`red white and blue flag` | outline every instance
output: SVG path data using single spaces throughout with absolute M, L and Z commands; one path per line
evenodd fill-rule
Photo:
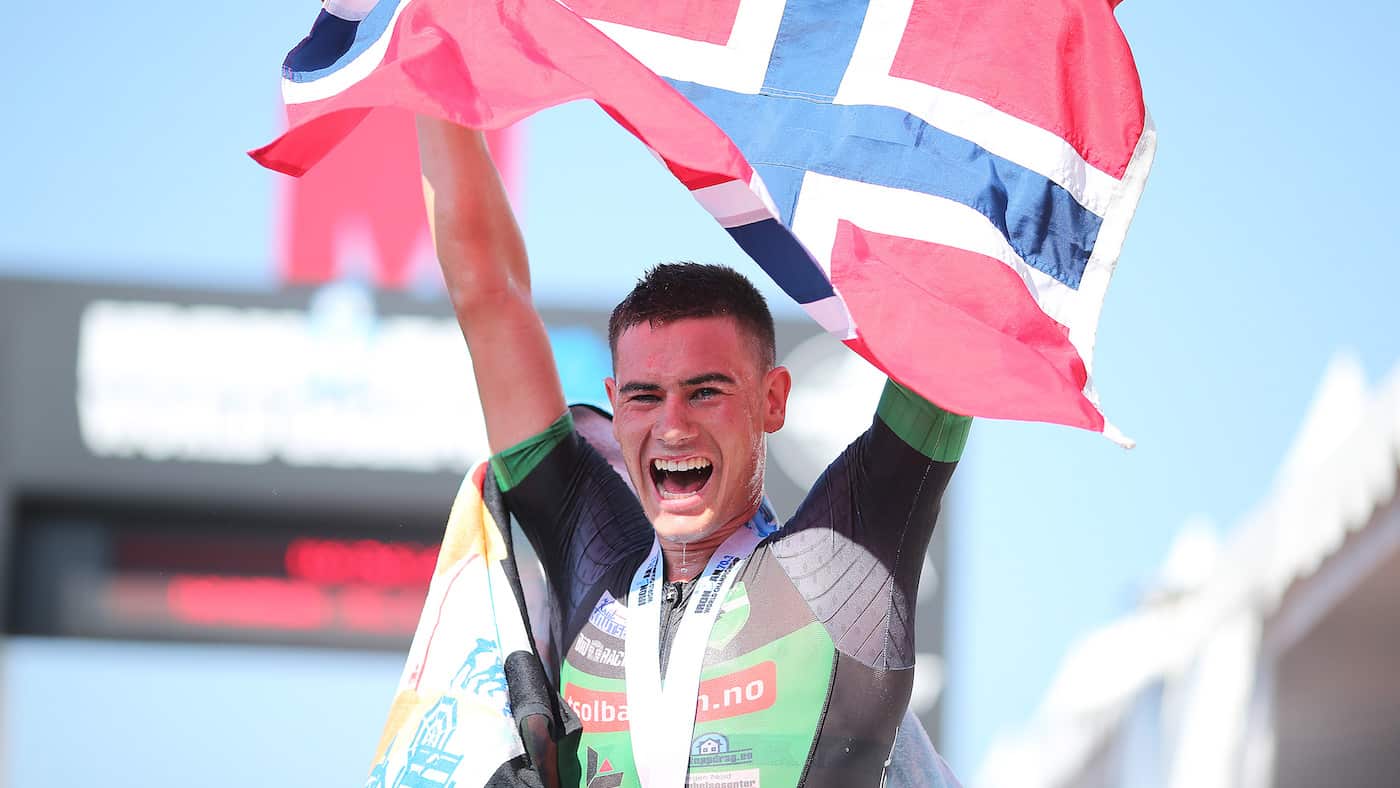
M 252 155 L 266 166 L 293 174 L 303 173 L 374 111 L 391 106 L 485 129 L 502 127 L 550 105 L 591 98 L 652 150 L 753 259 L 825 328 L 888 374 L 949 410 L 970 415 L 1068 424 L 1126 441 L 1101 415 L 1090 373 L 1096 328 L 1105 292 L 1151 164 L 1155 138 L 1130 50 L 1113 14 L 1114 0 L 694 0 L 660 3 L 637 0 L 504 0 L 328 0 L 309 37 L 289 55 L 283 69 L 290 130 Z

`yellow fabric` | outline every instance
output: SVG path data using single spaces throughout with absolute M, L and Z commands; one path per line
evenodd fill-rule
M 390 759 L 386 755 L 393 748 L 396 762 L 402 760 L 416 730 L 444 697 L 455 699 L 456 727 L 462 730 L 493 731 L 505 725 L 507 734 L 514 735 L 513 724 L 508 719 L 503 724 L 500 710 L 480 703 L 474 696 L 431 676 L 420 675 L 412 667 L 415 654 L 428 644 L 441 626 L 459 626 L 458 621 L 441 620 L 443 597 L 457 577 L 446 577 L 450 571 L 460 575 L 464 561 L 475 556 L 485 557 L 487 568 L 505 558 L 507 549 L 500 529 L 483 502 L 483 486 L 489 464 L 483 462 L 472 468 L 464 478 L 451 509 L 420 624 L 409 653 L 410 665 L 401 681 L 376 748 L 373 763 L 380 768 Z M 465 654 L 455 654 L 451 659 L 460 660 Z
M 464 478 L 450 511 L 435 571 L 435 576 L 445 571 L 466 556 L 474 553 L 482 555 L 490 562 L 498 562 L 506 556 L 505 544 L 500 529 L 484 505 L 483 490 L 487 463 L 482 462 L 473 467 Z

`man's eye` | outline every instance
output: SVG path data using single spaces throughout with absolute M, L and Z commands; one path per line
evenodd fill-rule
M 629 401 L 633 403 L 648 404 L 659 402 L 660 398 L 656 395 L 652 394 L 638 394 L 631 397 Z
M 706 387 L 695 390 L 692 394 L 692 399 L 709 399 L 720 395 L 721 393 L 718 389 Z

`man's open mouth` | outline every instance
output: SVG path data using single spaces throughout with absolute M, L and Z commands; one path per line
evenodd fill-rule
M 696 493 L 705 486 L 713 472 L 713 464 L 706 458 L 688 458 L 680 460 L 657 459 L 652 461 L 650 469 L 653 482 L 663 498 L 682 497 Z

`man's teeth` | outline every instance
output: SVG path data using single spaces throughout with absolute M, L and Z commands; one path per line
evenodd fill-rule
M 670 472 L 675 472 L 692 470 L 706 468 L 712 464 L 709 460 L 702 458 L 692 458 L 683 460 L 676 460 L 654 459 L 653 464 L 655 469 Z

